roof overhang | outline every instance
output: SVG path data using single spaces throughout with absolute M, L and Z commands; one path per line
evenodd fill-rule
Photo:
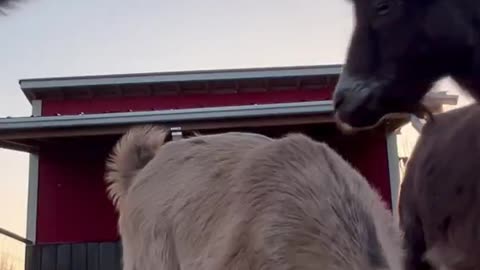
M 100 93 L 108 91 L 114 91 L 130 85 L 138 85 L 148 86 L 166 84 L 170 83 L 177 84 L 192 82 L 233 81 L 259 79 L 265 80 L 287 78 L 299 78 L 321 76 L 338 76 L 341 71 L 341 65 L 318 65 L 312 66 L 273 67 L 265 68 L 235 69 L 211 70 L 184 71 L 155 73 L 123 74 L 109 75 L 47 78 L 31 79 L 23 79 L 19 81 L 22 90 L 30 102 L 35 99 L 41 98 L 44 94 L 57 92 L 61 96 L 65 91 L 70 92 L 76 90 L 80 92 L 96 92 Z
M 25 151 L 33 151 L 37 141 L 52 138 L 107 135 L 105 134 L 122 134 L 129 126 L 148 123 L 157 123 L 169 126 L 180 126 L 184 130 L 225 129 L 236 127 L 248 127 L 320 123 L 333 122 L 332 116 L 333 106 L 331 101 L 313 101 L 304 102 L 206 108 L 113 113 L 55 116 L 20 117 L 0 119 L 0 147 Z M 85 88 L 98 92 L 117 87 L 129 85 L 135 86 L 168 83 L 199 82 L 208 84 L 213 81 L 229 81 L 235 84 L 241 80 L 281 80 L 285 79 L 289 82 L 293 80 L 311 82 L 313 77 L 313 86 L 317 83 L 316 79 L 325 80 L 330 83 L 330 79 L 340 74 L 342 65 L 324 65 L 322 66 L 308 66 L 242 69 L 214 70 L 112 75 L 32 79 L 26 79 L 19 81 L 22 89 L 30 101 L 37 98 L 41 93 L 60 91 L 72 93 L 79 89 Z M 445 95 L 445 93 L 429 93 L 425 99 L 426 105 L 436 112 L 443 104 L 456 103 L 456 96 Z M 387 129 L 392 130 L 409 121 L 407 116 L 396 118 L 389 118 L 387 122 Z
M 27 117 L 20 117 L 0 119 L 0 147 L 24 151 L 35 151 L 35 141 L 54 138 L 121 134 L 132 125 L 151 123 L 156 123 L 168 126 L 178 126 L 186 131 L 190 130 L 221 129 L 241 127 L 277 126 L 284 125 L 313 124 L 333 122 L 332 114 L 333 110 L 332 101 L 312 101 L 304 102 L 235 106 L 228 106 L 204 108 L 134 112 L 75 115 Z M 448 95 L 444 92 L 432 92 L 425 97 L 424 102 L 435 114 L 441 111 L 442 104 L 456 104 L 458 96 Z M 388 118 L 387 129 L 391 131 L 409 121 L 408 117 Z
M 24 151 L 30 151 L 34 149 L 36 140 L 43 140 L 51 138 L 85 136 L 94 136 L 112 134 L 122 134 L 129 126 L 150 123 L 156 123 L 168 126 L 178 126 L 185 130 L 219 129 L 220 128 L 283 125 L 291 123 L 310 123 L 332 121 L 330 116 L 333 109 L 332 101 L 316 101 L 314 102 L 307 102 L 255 105 L 217 107 L 193 109 L 163 110 L 144 112 L 134 112 L 60 116 L 20 117 L 0 119 L 0 147 Z
M 0 119 L 0 147 L 24 151 L 35 151 L 37 142 L 45 139 L 85 136 L 114 135 L 122 134 L 125 130 L 133 125 L 152 123 L 162 124 L 171 127 L 180 127 L 185 131 L 193 131 L 211 129 L 220 129 L 254 127 L 332 123 L 333 105 L 331 101 L 314 101 L 306 102 L 218 107 L 195 109 L 163 110 L 147 112 L 135 112 L 96 114 L 68 116 L 21 117 Z M 407 120 L 402 118 L 393 120 Z
M 222 120 L 228 120 L 242 118 L 251 118 L 280 117 L 296 115 L 319 114 L 331 113 L 333 109 L 332 101 L 312 101 L 310 102 L 283 103 L 239 106 L 227 106 L 204 108 L 166 110 L 112 113 L 77 115 L 28 117 L 20 117 L 0 119 L 0 133 L 4 134 L 10 131 L 17 132 L 34 129 L 41 130 L 56 128 L 65 128 L 107 126 L 112 126 L 120 124 L 124 124 L 129 125 L 149 122 L 178 123 L 189 121 Z

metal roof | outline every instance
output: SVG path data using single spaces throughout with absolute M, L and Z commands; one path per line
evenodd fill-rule
M 108 87 L 114 86 L 119 87 L 131 85 L 145 85 L 174 83 L 221 81 L 246 80 L 253 79 L 270 79 L 293 78 L 319 76 L 336 76 L 340 74 L 342 65 L 318 65 L 314 66 L 302 66 L 234 69 L 210 70 L 184 71 L 153 73 L 123 74 L 87 76 L 22 79 L 19 82 L 21 89 L 30 101 L 36 98 L 36 96 L 49 92 L 60 91 L 66 90 L 71 91 L 88 88 L 88 91 L 105 92 Z M 111 92 L 116 90 L 109 89 Z
M 281 67 L 259 68 L 237 69 L 209 70 L 185 71 L 170 72 L 150 73 L 126 74 L 65 77 L 23 79 L 19 81 L 22 89 L 48 88 L 57 87 L 68 87 L 94 85 L 105 85 L 120 84 L 143 83 L 166 82 L 192 81 L 215 80 L 246 79 L 251 78 L 267 78 L 284 77 L 301 76 L 332 75 L 339 74 L 341 70 L 342 65 L 320 65 L 316 66 L 303 66 Z
M 17 131 L 28 129 L 67 128 L 76 127 L 90 127 L 123 124 L 134 124 L 158 122 L 163 123 L 179 123 L 186 121 L 225 120 L 239 118 L 251 118 L 305 114 L 310 114 L 329 113 L 333 111 L 333 106 L 331 101 L 315 101 L 311 102 L 302 102 L 236 106 L 228 106 L 204 108 L 149 111 L 94 114 L 76 115 L 54 116 L 23 117 L 7 118 L 0 119 L 0 134 L 14 130 Z
M 263 119 L 263 121 L 277 117 L 324 115 L 330 115 L 333 111 L 333 105 L 331 100 L 317 101 L 252 105 L 232 106 L 226 106 L 202 108 L 148 111 L 111 113 L 77 115 L 51 116 L 37 116 L 5 118 L 0 118 L 0 139 L 9 137 L 13 134 L 24 131 L 33 131 L 55 129 L 66 129 L 86 127 L 93 128 L 98 126 L 107 127 L 123 125 L 132 125 L 146 123 L 177 124 L 207 121 L 234 121 L 240 119 Z M 453 95 L 449 95 L 444 92 L 426 94 L 425 102 L 433 111 L 437 111 L 441 104 L 455 104 L 457 100 L 457 96 Z
M 333 105 L 331 101 L 313 101 L 305 102 L 217 107 L 190 109 L 167 110 L 113 113 L 56 116 L 18 117 L 0 119 L 0 147 L 15 149 L 23 151 L 30 151 L 31 140 L 42 140 L 57 137 L 68 137 L 115 134 L 120 134 L 128 127 L 136 124 L 153 123 L 162 124 L 168 126 L 178 126 L 185 130 L 219 129 L 237 127 L 270 126 L 290 124 L 300 124 L 332 122 L 331 114 L 333 110 Z

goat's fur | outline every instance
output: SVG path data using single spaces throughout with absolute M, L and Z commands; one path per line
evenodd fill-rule
M 405 177 L 402 184 L 399 201 L 400 225 L 405 234 L 406 262 L 406 269 L 418 270 L 422 269 L 456 269 L 469 270 L 480 269 L 480 260 L 478 248 L 480 244 L 480 180 L 479 176 L 480 164 L 480 106 L 473 104 L 468 106 L 437 115 L 434 121 L 427 122 L 418 141 L 407 165 Z
M 226 270 L 243 269 L 361 270 L 382 269 L 401 270 L 402 253 L 400 231 L 379 195 L 357 171 L 326 145 L 299 134 L 292 134 L 276 140 L 261 135 L 246 133 L 230 133 L 200 136 L 165 143 L 167 130 L 157 126 L 144 126 L 131 129 L 121 138 L 107 164 L 106 180 L 109 184 L 109 195 L 114 201 L 119 214 L 119 229 L 123 246 L 123 270 Z

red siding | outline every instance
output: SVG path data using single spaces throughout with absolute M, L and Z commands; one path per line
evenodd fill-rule
M 103 178 L 105 158 L 114 142 L 114 137 L 107 140 L 91 139 L 80 140 L 76 142 L 63 143 L 59 146 L 50 146 L 46 149 L 41 149 L 40 156 L 37 238 L 38 243 L 66 243 L 92 241 L 108 241 L 118 239 L 116 228 L 116 221 L 117 217 L 111 204 L 106 196 Z M 321 134 L 323 128 L 318 126 L 306 132 L 320 140 L 326 140 L 348 160 L 352 162 L 380 192 L 385 199 L 390 203 L 390 192 L 386 145 L 384 136 L 380 134 L 366 136 L 344 137 L 335 133 Z
M 390 209 L 392 209 L 391 202 L 390 180 L 389 176 L 388 157 L 386 139 L 384 134 L 377 133 L 375 134 L 363 135 L 346 138 L 342 137 L 338 138 L 330 143 L 338 152 L 364 175 L 373 186 L 380 193 Z
M 130 110 L 135 111 L 145 111 L 166 109 L 187 108 L 196 108 L 218 106 L 229 106 L 240 105 L 263 104 L 324 100 L 329 100 L 331 97 L 332 88 L 300 90 L 293 89 L 291 90 L 279 90 L 272 92 L 246 92 L 226 94 L 188 94 L 176 96 L 154 96 L 138 97 L 83 99 L 71 100 L 44 100 L 42 103 L 42 115 L 47 116 L 55 115 L 58 113 L 64 115 L 84 113 L 126 112 Z
M 109 149 L 97 144 L 88 145 L 82 144 L 65 144 L 60 147 L 52 146 L 41 150 L 39 161 L 39 183 L 37 229 L 37 239 L 38 243 L 52 243 L 94 241 L 108 241 L 117 238 L 116 227 L 116 214 L 112 205 L 106 195 L 103 180 L 104 162 Z

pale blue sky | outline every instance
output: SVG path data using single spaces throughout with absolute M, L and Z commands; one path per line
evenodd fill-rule
M 19 89 L 18 80 L 24 78 L 58 76 L 67 76 L 201 69 L 323 64 L 342 63 L 352 25 L 351 7 L 345 0 L 247 0 L 237 1 L 215 0 L 177 0 L 173 1 L 155 0 L 94 0 L 76 1 L 54 0 L 29 0 L 5 17 L 0 17 L 0 35 L 2 39 L 0 54 L 0 117 L 30 115 L 30 106 Z M 28 159 L 27 154 L 0 150 L 0 226 L 25 236 Z M 22 246 L 18 246 L 18 252 L 23 252 Z
M 350 5 L 342 0 L 248 0 L 236 1 L 214 0 L 178 0 L 174 1 L 146 0 L 133 1 L 129 0 L 105 0 L 75 1 L 53 0 L 30 0 L 11 12 L 9 16 L 0 18 L 0 34 L 2 41 L 0 75 L 0 116 L 14 116 L 30 114 L 30 106 L 19 89 L 18 80 L 23 78 L 99 74 L 166 71 L 175 70 L 249 67 L 341 63 L 347 44 L 352 22 Z M 26 194 L 27 160 L 26 155 L 0 151 L 0 162 L 2 168 L 0 198 L 0 225 L 24 234 L 24 209 Z M 10 216 L 18 211 L 19 215 Z
M 55 0 L 29 0 L 5 17 L 0 17 L 0 36 L 2 40 L 0 54 L 0 117 L 7 116 L 30 115 L 30 106 L 19 89 L 18 79 L 34 77 L 67 76 L 201 69 L 324 64 L 335 64 L 343 62 L 353 22 L 351 5 L 345 0 L 247 0 L 237 1 L 215 0 L 177 0 L 173 1 L 157 0 L 91 0 L 77 1 Z M 25 235 L 26 200 L 28 161 L 26 154 L 0 150 L 1 177 L 0 182 L 0 227 L 4 227 Z
M 343 59 L 352 21 L 350 4 L 343 0 L 244 0 L 240 1 L 210 0 L 177 0 L 173 1 L 145 0 L 133 1 L 129 0 L 71 1 L 49 0 L 30 0 L 5 18 L 0 18 L 0 32 L 2 39 L 0 81 L 2 96 L 12 95 L 1 100 L 0 115 L 15 115 L 28 113 L 29 109 L 17 85 L 17 80 L 24 77 L 68 76 L 95 74 L 194 69 L 340 63 Z

